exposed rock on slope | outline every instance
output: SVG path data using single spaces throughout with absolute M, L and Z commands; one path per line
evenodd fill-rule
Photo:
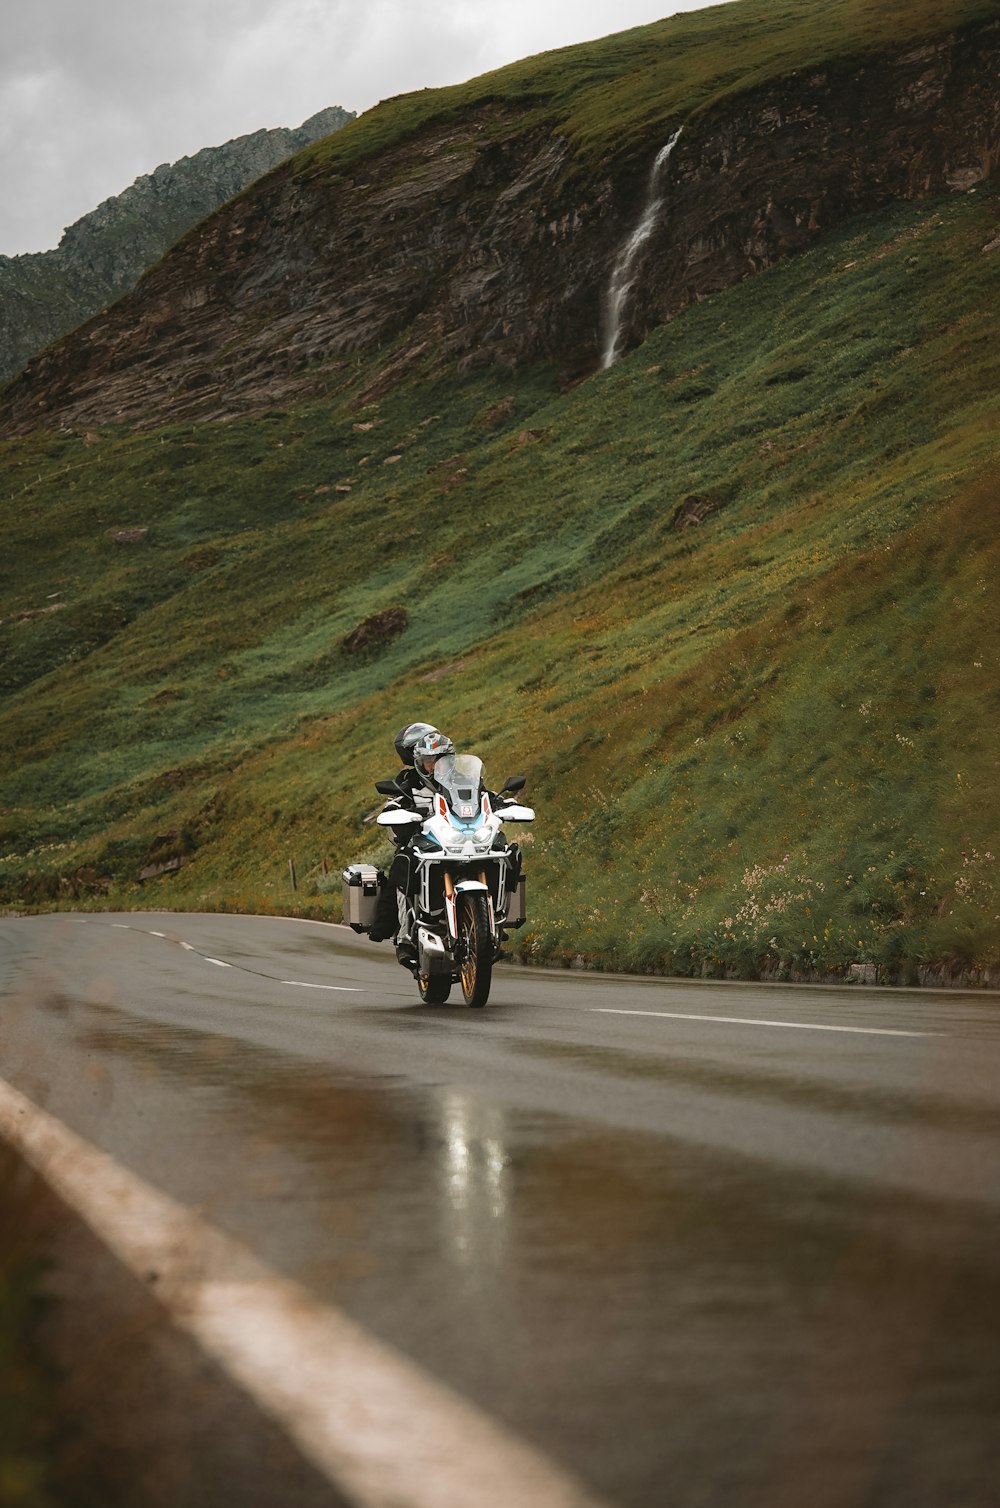
M 616 251 L 641 207 L 644 174 L 663 140 L 662 124 L 648 144 L 648 161 L 627 173 L 608 160 L 597 175 L 570 174 L 575 154 L 568 138 L 526 124 L 513 103 L 498 101 L 426 126 L 338 175 L 308 158 L 288 163 L 194 231 L 116 307 L 34 361 L 8 392 L 0 417 L 8 431 L 50 423 L 146 422 L 237 414 L 311 388 L 318 364 L 387 344 L 386 385 L 429 355 L 468 366 L 555 360 L 569 378 L 597 367 L 602 296 Z M 690 302 L 724 288 L 804 247 L 817 232 L 890 201 L 968 189 L 993 171 L 1000 157 L 1000 23 L 991 20 L 922 44 L 791 74 L 709 105 L 689 119 L 670 165 L 663 220 L 644 248 L 639 283 L 626 311 L 628 345 Z
M 301 127 L 257 131 L 156 169 L 69 227 L 56 250 L 10 258 L 0 255 L 0 381 L 20 371 L 30 357 L 129 290 L 139 278 L 178 238 L 234 195 L 294 153 L 345 125 L 354 115 L 336 106 L 312 116 Z

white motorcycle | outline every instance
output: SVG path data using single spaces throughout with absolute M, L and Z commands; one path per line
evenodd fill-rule
M 525 783 L 525 776 L 510 778 L 496 798 L 483 786 L 482 761 L 476 756 L 450 754 L 438 760 L 433 777 L 437 785 L 429 817 L 413 810 L 405 791 L 393 780 L 376 781 L 376 790 L 390 799 L 376 822 L 394 830 L 410 868 L 406 894 L 410 914 L 408 931 L 417 955 L 414 969 L 421 999 L 427 1004 L 444 1005 L 456 980 L 460 980 L 467 1006 L 484 1007 L 489 996 L 494 962 L 500 957 L 507 930 L 520 927 L 525 921 L 525 883 L 517 847 L 509 844 L 501 829 L 506 822 L 532 822 L 535 811 L 512 800 Z M 358 865 L 345 872 L 345 915 L 351 885 L 356 896 L 364 881 L 351 877 Z

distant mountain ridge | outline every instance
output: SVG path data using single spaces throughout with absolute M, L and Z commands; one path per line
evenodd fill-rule
M 319 111 L 296 128 L 262 129 L 157 168 L 68 227 L 56 249 L 11 258 L 0 254 L 0 381 L 18 373 L 33 355 L 123 295 L 180 237 L 225 202 L 299 150 L 331 134 L 354 119 L 354 113 L 336 106 Z

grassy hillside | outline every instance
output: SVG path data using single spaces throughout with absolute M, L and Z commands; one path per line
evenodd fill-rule
M 530 918 L 517 945 L 530 958 L 588 956 L 607 965 L 712 972 L 832 971 L 870 960 L 907 979 L 924 963 L 980 968 L 1000 962 L 1000 804 L 997 486 L 1000 328 L 999 204 L 989 188 L 856 221 L 803 256 L 687 311 L 614 369 L 558 396 L 546 370 L 447 381 L 419 373 L 379 402 L 363 403 L 367 366 L 331 374 L 324 399 L 243 422 L 139 434 L 39 435 L 0 448 L 7 505 L 3 558 L 0 899 L 7 902 L 294 909 L 339 918 L 339 866 L 379 850 L 364 816 L 376 803 L 371 780 L 392 771 L 391 732 L 408 718 L 428 718 L 483 754 L 493 780 L 524 769 L 538 816 L 530 851 Z M 344 641 L 370 615 L 402 605 L 406 630 L 354 654 Z M 137 885 L 144 864 L 182 856 L 181 872 Z M 296 859 L 302 888 L 289 894 L 287 859 Z M 132 544 L 107 531 L 148 530 Z
M 307 150 L 299 160 L 329 174 L 350 173 L 364 160 L 430 125 L 488 105 L 497 106 L 497 135 L 546 125 L 568 136 L 578 148 L 574 171 L 584 173 L 612 157 L 620 164 L 628 162 L 630 143 L 646 166 L 650 142 L 681 114 L 688 119 L 723 99 L 802 70 L 834 63 L 844 67 L 885 49 L 999 16 L 998 0 L 851 0 L 835 5 L 816 5 L 797 0 L 743 0 L 676 16 L 587 44 L 555 50 L 495 71 L 461 85 L 400 96 L 381 104 L 336 135 Z

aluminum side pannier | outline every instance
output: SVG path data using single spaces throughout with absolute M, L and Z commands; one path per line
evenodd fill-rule
M 521 874 L 513 890 L 509 893 L 506 918 L 504 924 L 506 928 L 517 929 L 524 925 L 526 918 L 526 877 Z
M 359 933 L 368 932 L 374 920 L 379 891 L 385 880 L 383 873 L 374 866 L 366 864 L 351 864 L 342 872 L 343 922 Z

